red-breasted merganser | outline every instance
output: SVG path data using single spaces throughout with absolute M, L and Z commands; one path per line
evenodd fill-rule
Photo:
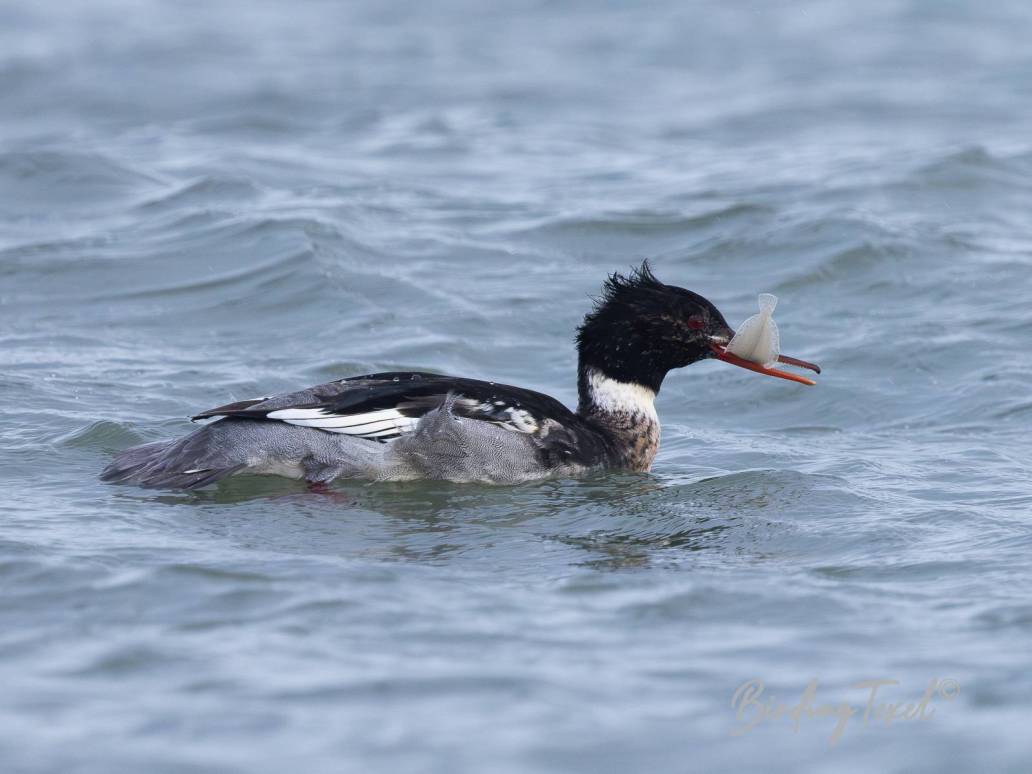
M 504 384 L 427 373 L 393 372 L 352 377 L 281 396 L 239 401 L 197 414 L 193 419 L 220 418 L 180 439 L 147 444 L 123 451 L 102 473 L 102 480 L 159 488 L 197 489 L 237 473 L 280 475 L 320 485 L 340 477 L 380 480 L 434 479 L 461 482 L 513 483 L 554 476 L 569 476 L 600 469 L 649 471 L 659 447 L 660 425 L 653 402 L 668 371 L 713 357 L 772 376 L 812 385 L 810 379 L 747 361 L 724 351 L 734 332 L 714 305 L 696 293 L 659 282 L 646 263 L 628 275 L 612 274 L 604 284 L 603 293 L 577 332 L 579 404 L 575 413 L 548 395 Z M 821 372 L 815 364 L 781 355 L 779 361 Z

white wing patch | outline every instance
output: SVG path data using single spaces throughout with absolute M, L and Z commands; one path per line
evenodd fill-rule
M 267 418 L 279 420 L 289 424 L 320 429 L 325 431 L 367 438 L 383 438 L 402 434 L 413 429 L 419 420 L 417 417 L 409 417 L 394 409 L 385 409 L 347 415 L 339 415 L 321 408 L 303 409 L 292 408 L 273 411 L 267 414 Z
M 393 408 L 343 415 L 324 408 L 288 408 L 269 412 L 265 417 L 293 425 L 369 439 L 385 440 L 414 430 L 421 418 L 408 416 Z M 541 426 L 532 414 L 523 408 L 508 406 L 502 401 L 481 403 L 470 399 L 460 399 L 455 402 L 463 404 L 467 410 L 484 412 L 485 416 L 477 418 L 520 433 L 531 434 L 538 432 Z

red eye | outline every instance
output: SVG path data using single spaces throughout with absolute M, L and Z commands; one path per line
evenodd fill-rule
M 688 318 L 687 323 L 688 327 L 693 330 L 700 330 L 705 327 L 705 323 L 702 317 L 698 315 L 693 315 Z

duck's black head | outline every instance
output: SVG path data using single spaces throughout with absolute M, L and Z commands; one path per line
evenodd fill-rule
M 578 330 L 577 340 L 582 398 L 589 373 L 594 372 L 618 382 L 642 386 L 657 393 L 668 371 L 714 356 L 714 345 L 726 345 L 734 333 L 716 307 L 702 296 L 683 288 L 664 284 L 655 277 L 646 261 L 641 266 L 627 275 L 615 273 L 606 280 L 601 296 Z

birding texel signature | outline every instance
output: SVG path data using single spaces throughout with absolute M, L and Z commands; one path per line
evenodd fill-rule
M 797 703 L 787 704 L 765 695 L 766 686 L 761 679 L 754 678 L 738 686 L 733 695 L 731 704 L 738 724 L 731 731 L 732 736 L 742 736 L 766 721 L 789 721 L 793 731 L 798 731 L 803 720 L 831 718 L 836 720 L 829 739 L 829 746 L 835 747 L 851 719 L 860 715 L 864 726 L 876 724 L 888 726 L 897 721 L 916 721 L 927 720 L 935 715 L 936 709 L 933 705 L 936 699 L 951 701 L 960 693 L 960 687 L 956 680 L 934 678 L 930 680 L 922 696 L 916 701 L 887 700 L 878 693 L 880 689 L 900 684 L 896 679 L 874 679 L 857 682 L 850 687 L 866 692 L 866 700 L 858 704 L 846 702 L 818 704 L 816 700 L 818 679 L 814 678 L 807 685 Z

